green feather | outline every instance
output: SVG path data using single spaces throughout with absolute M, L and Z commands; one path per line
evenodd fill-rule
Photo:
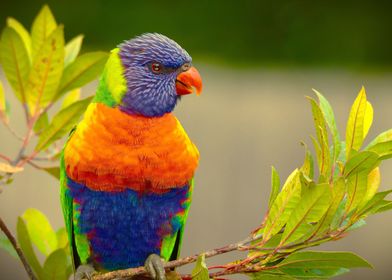
M 121 103 L 122 98 L 126 92 L 127 88 L 126 83 L 124 76 L 124 71 L 125 71 L 120 58 L 118 54 L 119 50 L 118 48 L 112 50 L 101 77 L 97 91 L 93 102 L 97 102 L 102 103 L 110 107 L 113 107 Z
M 180 223 L 181 227 L 177 232 L 171 235 L 167 235 L 163 237 L 161 251 L 160 253 L 161 257 L 165 259 L 166 261 L 173 260 L 178 258 L 180 254 L 180 250 L 182 243 L 182 239 L 185 225 L 190 207 L 194 183 L 194 179 L 191 179 L 190 183 L 190 187 L 188 192 L 186 201 L 183 202 L 183 206 L 185 210 L 182 214 L 176 215 L 173 219 L 172 223 Z
M 64 159 L 64 148 L 61 155 L 60 164 L 60 194 L 61 204 L 63 212 L 65 223 L 67 231 L 71 255 L 74 271 L 81 263 L 85 264 L 90 255 L 90 250 L 88 241 L 86 236 L 77 232 L 77 226 L 75 227 L 73 222 L 78 219 L 75 219 L 79 212 L 75 210 L 75 205 L 72 198 L 69 193 L 67 183 L 67 179 L 65 166 Z M 71 131 L 68 138 L 67 143 L 76 129 L 75 126 Z

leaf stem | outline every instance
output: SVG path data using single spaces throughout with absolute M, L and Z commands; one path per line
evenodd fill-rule
M 0 218 L 0 228 L 7 237 L 11 243 L 13 247 L 17 253 L 28 275 L 31 280 L 37 280 L 37 279 L 31 267 L 28 263 L 26 258 L 23 252 L 19 246 L 15 238 L 12 234 L 8 228 L 5 224 L 1 217 Z

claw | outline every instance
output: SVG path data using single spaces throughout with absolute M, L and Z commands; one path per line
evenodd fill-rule
M 153 254 L 149 255 L 145 262 L 145 267 L 146 269 L 150 274 L 153 279 L 160 280 L 166 280 L 165 271 L 162 259 L 161 258 L 161 257 L 156 254 Z
M 97 273 L 92 264 L 87 264 L 83 265 L 80 265 L 77 269 L 74 276 L 74 280 L 79 280 L 86 279 L 91 280 L 94 275 L 95 274 Z

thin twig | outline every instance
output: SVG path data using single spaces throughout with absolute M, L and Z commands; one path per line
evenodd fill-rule
M 12 160 L 8 157 L 2 154 L 0 154 L 0 158 L 8 162 L 9 163 L 11 163 Z
M 1 217 L 0 218 L 0 228 L 7 237 L 11 243 L 13 247 L 17 253 L 28 275 L 31 280 L 37 280 L 37 279 L 30 265 L 29 265 L 25 256 L 18 244 L 15 238 L 9 230 L 5 224 Z
M 12 135 L 20 141 L 23 141 L 24 140 L 23 137 L 20 136 L 9 124 L 10 123 L 4 122 L 3 123 L 4 125 Z

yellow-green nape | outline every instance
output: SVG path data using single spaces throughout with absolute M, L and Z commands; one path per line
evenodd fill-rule
M 119 47 L 112 50 L 101 77 L 97 91 L 94 101 L 103 103 L 110 107 L 114 107 L 116 105 L 121 103 L 122 98 L 126 92 L 127 88 L 126 81 L 124 77 L 124 72 L 125 70 L 122 64 L 121 60 L 119 56 Z

